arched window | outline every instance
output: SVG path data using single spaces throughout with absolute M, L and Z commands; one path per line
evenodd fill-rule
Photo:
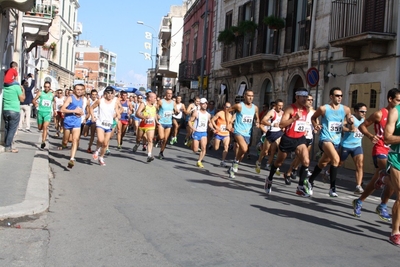
M 375 89 L 371 89 L 370 98 L 370 103 L 369 108 L 376 108 L 377 96 L 377 91 Z
M 358 94 L 358 90 L 354 90 L 352 93 L 351 104 L 351 108 L 352 108 L 358 103 L 357 100 Z

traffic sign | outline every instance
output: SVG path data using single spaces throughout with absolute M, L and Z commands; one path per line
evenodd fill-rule
M 307 82 L 311 87 L 315 87 L 318 84 L 319 80 L 319 74 L 318 70 L 314 67 L 312 67 L 308 69 L 306 76 Z

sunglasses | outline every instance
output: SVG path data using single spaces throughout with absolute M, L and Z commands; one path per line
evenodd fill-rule
M 368 112 L 364 110 L 359 110 L 359 112 L 364 113 Z
M 309 101 L 313 102 L 315 100 L 311 99 L 307 99 L 307 101 Z
M 334 94 L 336 95 L 333 96 L 338 97 L 343 97 L 343 95 Z
M 113 94 L 113 92 L 104 92 L 107 94 Z

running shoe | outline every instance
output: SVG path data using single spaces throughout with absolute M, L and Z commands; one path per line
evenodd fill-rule
M 376 209 L 376 213 L 377 213 L 380 219 L 386 222 L 390 222 L 393 220 L 388 212 L 386 205 L 379 204 Z
M 228 167 L 226 163 L 224 162 L 226 161 L 221 161 L 220 164 L 221 167 L 226 167 L 224 168 Z
M 358 199 L 354 199 L 352 203 L 353 207 L 353 215 L 358 218 L 360 218 L 361 214 L 362 205 L 362 201 L 361 201 Z
M 238 172 L 238 170 L 239 162 L 234 161 L 232 167 L 232 171 L 236 173 Z
M 272 181 L 270 181 L 267 177 L 264 185 L 265 194 L 266 193 L 267 195 L 271 194 L 272 190 Z
M 142 151 L 146 151 L 147 149 L 147 145 L 143 145 Z
M 98 156 L 99 152 L 97 151 L 96 151 L 92 154 L 93 160 L 98 160 L 99 157 Z
M 256 168 L 255 166 L 256 173 L 258 173 L 259 174 L 261 170 L 261 163 L 258 161 L 256 161 Z
M 306 190 L 305 186 L 297 186 L 296 194 L 303 197 L 310 197 L 310 196 L 306 191 Z
M 177 142 L 177 137 L 174 137 L 173 140 L 174 144 L 178 143 Z
M 42 142 L 40 147 L 42 148 L 40 149 L 44 149 L 46 145 L 45 142 Z
M 297 174 L 297 169 L 293 169 L 291 175 L 290 174 L 291 179 L 296 180 Z
M 189 140 L 185 139 L 184 145 L 187 146 L 188 142 L 188 141 Z
M 118 150 L 122 149 L 122 147 L 123 146 L 119 145 L 117 147 Z
M 173 145 L 174 143 L 174 138 L 173 137 L 171 138 L 169 143 L 171 144 L 169 145 Z
M 110 150 L 108 149 L 106 149 L 105 155 L 110 155 Z
M 275 173 L 278 177 L 279 176 L 281 175 L 280 169 L 278 167 Z
M 393 245 L 400 246 L 400 234 L 394 234 L 396 235 L 391 235 L 389 239 L 389 240 Z
M 284 177 L 285 183 L 286 185 L 290 185 L 291 184 L 291 180 L 289 175 L 286 174 L 288 173 L 284 173 Z
M 375 190 L 382 189 L 385 185 L 384 179 L 386 175 L 387 176 L 386 172 L 383 170 L 382 169 L 379 173 L 379 174 L 378 178 L 374 184 L 374 188 L 377 189 Z
M 329 190 L 329 196 L 332 197 L 338 197 L 338 194 L 336 193 L 336 189 L 337 188 L 333 187 Z
M 161 153 L 160 151 L 159 156 L 158 158 L 162 160 L 163 158 L 164 160 L 164 156 L 162 151 Z
M 148 156 L 147 158 L 147 162 L 150 162 L 154 160 L 154 157 L 152 156 Z
M 136 152 L 139 146 L 139 144 L 135 144 L 132 150 L 133 150 L 134 154 Z
M 307 178 L 311 177 L 312 173 L 312 171 L 311 173 L 308 169 L 307 172 Z
M 197 163 L 197 167 L 201 168 L 205 168 L 204 167 L 201 161 L 198 161 Z
M 106 166 L 104 159 L 101 157 L 99 157 L 99 165 L 102 166 Z
M 362 194 L 364 191 L 361 185 L 357 185 L 355 190 L 354 193 L 355 194 Z
M 303 186 L 307 194 L 311 196 L 313 195 L 313 184 L 308 181 L 310 180 L 306 179 L 305 178 Z
M 235 172 L 233 171 L 233 167 L 229 167 L 228 171 L 227 171 L 229 175 L 229 179 L 235 179 Z
M 75 160 L 71 159 L 68 163 L 67 167 L 72 169 L 74 166 Z

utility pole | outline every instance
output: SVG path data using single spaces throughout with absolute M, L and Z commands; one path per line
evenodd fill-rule
M 203 97 L 204 91 L 203 84 L 204 74 L 205 58 L 207 42 L 207 36 L 208 12 L 208 0 L 205 0 L 205 7 L 203 31 L 203 37 L 202 52 L 201 65 L 200 82 L 199 86 L 200 96 Z

